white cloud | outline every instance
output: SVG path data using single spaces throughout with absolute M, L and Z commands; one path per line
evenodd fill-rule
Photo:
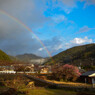
M 38 51 L 43 51 L 45 49 L 43 48 L 39 48 Z
M 81 44 L 88 43 L 92 43 L 92 39 L 88 39 L 88 37 L 83 37 L 85 38 L 75 38 L 69 42 L 71 42 L 71 43 L 80 45 Z
M 91 38 L 90 40 L 87 36 L 83 38 L 75 38 L 68 43 L 65 44 L 65 47 L 68 48 L 75 46 L 86 44 L 92 43 L 93 41 Z

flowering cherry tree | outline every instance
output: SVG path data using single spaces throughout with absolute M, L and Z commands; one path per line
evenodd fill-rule
M 73 81 L 77 80 L 75 79 L 81 75 L 78 68 L 75 66 L 67 64 L 64 65 L 59 67 L 55 69 L 53 69 L 53 74 L 57 77 L 55 78 L 64 79 L 67 81 L 70 79 L 74 80 Z
M 75 78 L 80 76 L 81 75 L 78 68 L 75 66 L 67 64 L 65 64 L 62 68 L 63 75 L 64 75 L 66 80 L 67 80 L 71 78 L 74 80 Z

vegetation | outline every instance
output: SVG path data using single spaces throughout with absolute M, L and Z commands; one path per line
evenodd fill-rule
M 60 53 L 56 55 L 46 63 L 44 64 L 68 64 L 66 63 L 77 65 L 77 66 L 81 65 L 83 67 L 87 66 L 91 66 L 95 65 L 95 44 L 87 44 L 89 45 L 78 46 L 71 48 Z
M 22 55 L 17 55 L 16 58 L 21 61 L 26 62 L 30 62 L 30 60 L 35 59 L 41 59 L 42 57 L 34 55 L 35 54 L 26 54 Z
M 11 60 L 8 55 L 1 50 L 0 51 L 0 61 L 11 61 Z
M 68 91 L 56 89 L 51 89 L 39 88 L 35 88 L 37 89 L 34 89 L 30 90 L 32 89 L 27 89 L 29 93 L 27 94 L 30 95 L 76 95 L 76 92 L 72 91 Z M 24 91 L 26 90 L 25 88 Z
M 82 91 L 81 92 L 74 89 L 75 90 L 71 90 L 68 88 L 67 90 L 66 88 L 62 89 L 52 89 L 48 88 L 40 87 L 36 85 L 37 86 L 32 87 L 27 84 L 31 84 L 33 81 L 25 77 L 21 74 L 10 74 L 6 76 L 6 74 L 1 74 L 0 77 L 0 95 L 95 95 L 95 93 L 91 90 L 92 91 L 88 90 L 87 93 L 84 90 Z M 35 85 L 35 83 L 33 84 Z
M 53 79 L 63 80 L 66 81 L 71 81 L 69 80 L 74 81 L 80 76 L 80 74 L 78 68 L 75 66 L 66 64 L 62 66 L 57 67 L 59 66 L 54 66 L 52 70 L 53 73 L 52 74 Z

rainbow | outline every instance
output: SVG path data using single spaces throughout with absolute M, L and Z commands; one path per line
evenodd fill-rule
M 16 22 L 16 23 L 20 25 L 24 28 L 32 33 L 33 35 L 40 43 L 44 48 L 49 56 L 50 57 L 52 57 L 50 53 L 46 47 L 36 34 L 27 26 L 21 21 L 15 17 L 2 10 L 0 10 L 0 14 L 4 15 L 8 17 L 12 20 Z

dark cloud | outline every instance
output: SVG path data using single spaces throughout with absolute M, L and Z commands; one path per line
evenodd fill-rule
M 26 53 L 32 53 L 43 56 L 47 56 L 47 54 L 45 50 L 44 49 L 43 54 L 37 50 L 41 47 L 42 47 L 42 46 L 39 41 L 35 38 L 31 32 L 27 31 L 27 29 L 23 29 L 25 28 L 21 26 L 21 25 L 17 23 L 6 15 L 0 13 L 0 49 L 4 50 L 7 53 L 11 55 L 14 55 Z M 34 28 L 42 27 L 44 23 L 46 23 L 49 19 L 44 16 L 43 13 L 46 8 L 45 7 L 43 0 L 39 3 L 39 1 L 37 0 L 27 0 L 29 1 L 25 0 L 0 0 L 0 10 L 2 10 L 13 16 L 17 18 L 29 26 L 33 29 Z
M 49 20 L 49 18 L 46 18 L 43 14 L 46 9 L 45 2 L 43 2 L 43 0 L 38 1 L 40 0 L 27 0 L 29 1 L 25 0 L 0 0 L 0 9 L 17 18 L 22 21 L 26 24 L 31 25 L 33 27 L 37 27 L 42 26 L 45 22 Z
M 32 34 L 32 33 L 24 29 L 22 28 L 24 27 L 21 27 L 15 23 L 10 21 L 7 22 L 9 23 L 4 23 L 0 24 L 0 49 L 4 50 L 5 52 L 11 55 L 15 55 L 19 53 L 24 53 L 29 52 L 31 53 L 38 50 L 38 48 L 42 47 L 41 46 L 39 42 Z M 0 21 L 2 21 L 1 18 Z

